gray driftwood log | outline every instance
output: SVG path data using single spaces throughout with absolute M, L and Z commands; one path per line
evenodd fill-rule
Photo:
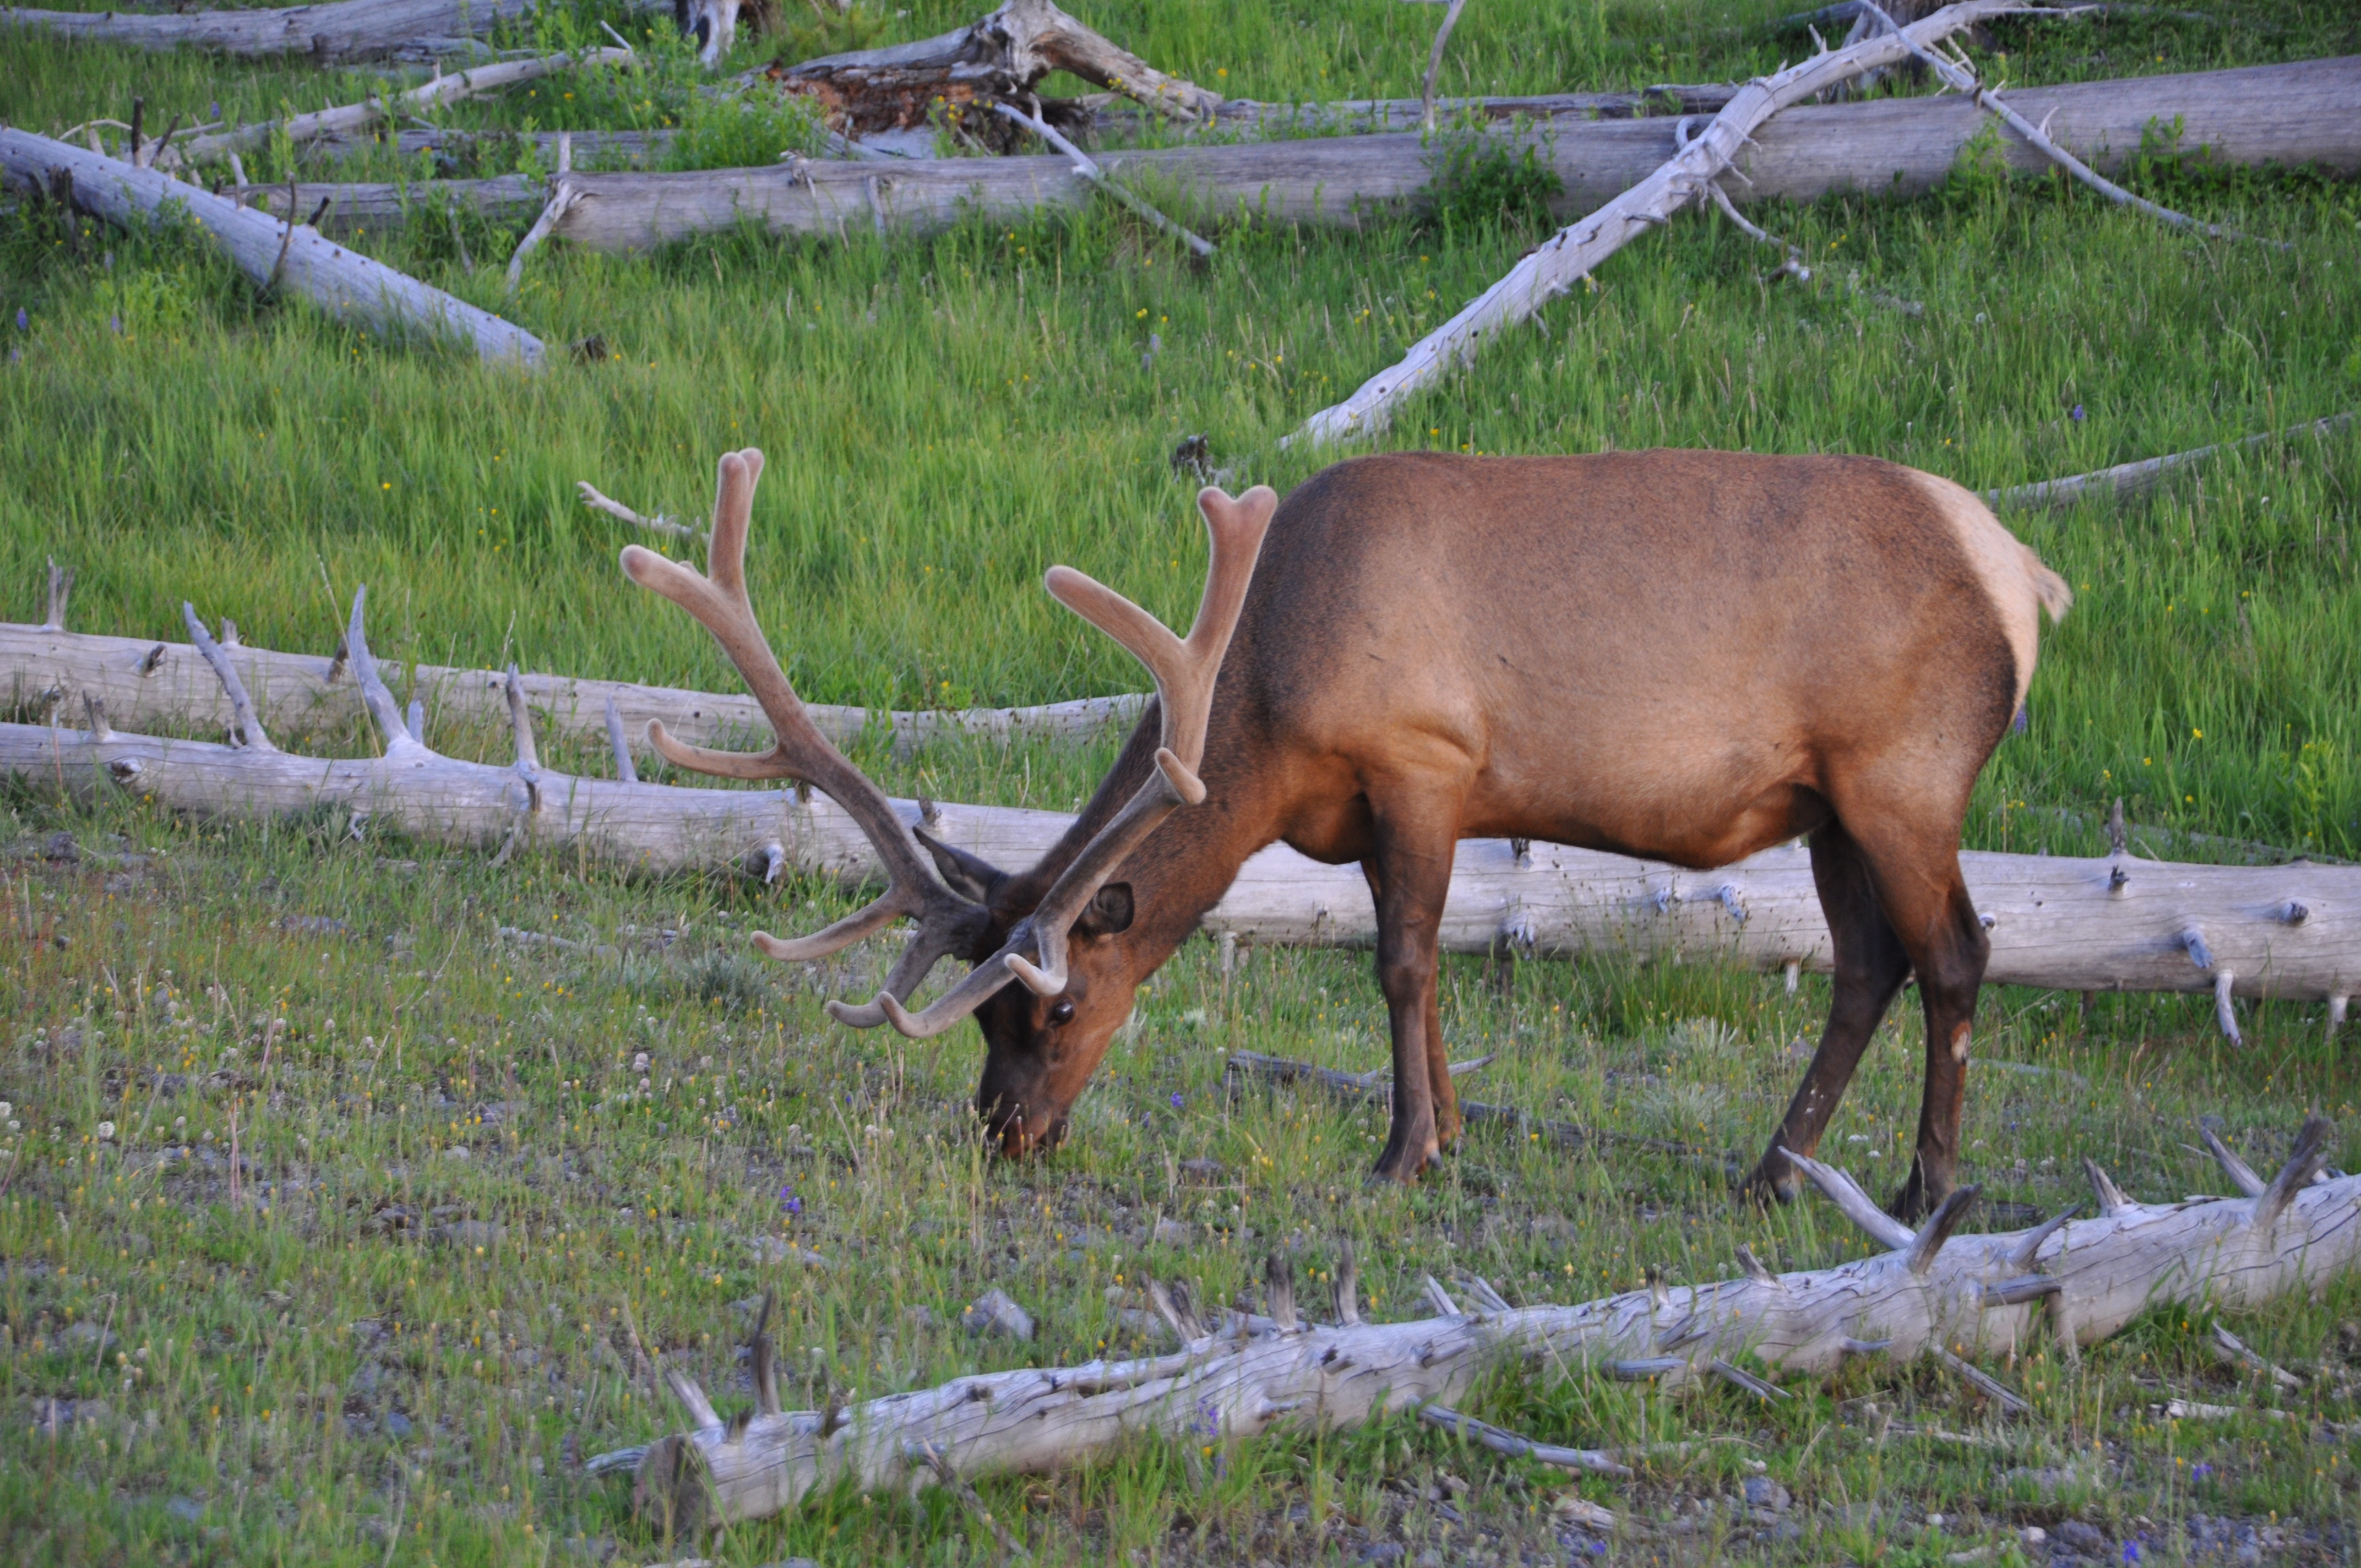
M 799 159 L 772 167 L 681 173 L 575 171 L 569 181 L 581 196 L 551 236 L 603 251 L 631 251 L 734 228 L 750 217 L 776 234 L 833 238 L 873 231 L 881 214 L 890 232 L 920 235 L 950 226 L 971 212 L 999 222 L 1046 208 L 1086 206 L 1094 190 L 1065 157 L 1030 155 L 901 160 Z M 2361 56 L 2275 66 L 2016 90 L 2011 102 L 2095 168 L 2119 170 L 2137 151 L 2150 122 L 2183 122 L 2182 146 L 2224 164 L 2310 164 L 2348 172 L 2361 169 L 2361 117 L 2345 112 L 2361 93 Z M 1166 214 L 1202 222 L 1238 218 L 1358 227 L 1374 216 L 1421 211 L 1428 201 L 1432 150 L 1415 132 L 1093 153 L 1109 176 L 1136 184 Z M 1741 204 L 1775 198 L 1809 200 L 1839 190 L 1915 195 L 1941 183 L 1985 118 L 1974 104 L 1949 95 L 1790 108 L 1761 126 L 1730 165 L 1748 179 L 1727 187 Z M 1675 154 L 1676 116 L 1565 123 L 1540 129 L 1499 126 L 1486 134 L 1528 140 L 1563 184 L 1551 210 L 1562 220 L 1592 211 L 1648 177 Z M 505 181 L 303 182 L 294 199 L 305 214 L 333 197 L 328 225 L 390 226 L 445 198 L 513 222 L 528 222 L 546 205 L 548 190 L 511 178 Z M 2048 159 L 2019 143 L 2004 143 L 2000 154 L 2020 171 L 2050 168 Z M 251 192 L 283 211 L 286 187 Z
M 185 12 L 55 11 L 0 6 L 0 24 L 46 31 L 66 38 L 157 49 L 192 48 L 236 56 L 308 55 L 324 63 L 390 58 L 428 58 L 467 50 L 473 41 L 500 23 L 531 16 L 538 0 L 340 0 L 333 4 L 287 7 Z
M 133 730 L 216 732 L 232 721 L 229 702 L 206 662 L 190 643 L 71 633 L 54 627 L 0 623 L 0 707 L 72 721 L 80 717 L 84 695 L 98 697 L 114 724 Z M 752 696 L 528 673 L 520 677 L 526 699 L 542 724 L 577 737 L 605 735 L 607 705 L 614 702 L 630 736 L 642 737 L 652 718 L 691 744 L 718 748 L 749 742 L 769 731 Z M 851 745 L 873 725 L 890 728 L 896 750 L 906 753 L 952 735 L 1012 741 L 1085 742 L 1136 720 L 1148 700 L 1141 693 L 1015 707 L 904 711 L 814 704 L 807 708 L 820 730 L 840 746 Z M 346 665 L 336 659 L 247 647 L 233 641 L 230 654 L 265 721 L 281 729 L 308 729 L 346 724 L 363 709 L 360 691 Z M 429 723 L 506 721 L 506 678 L 497 670 L 385 663 L 388 682 L 424 704 Z
M 53 725 L 0 724 L 0 771 L 79 795 L 122 789 L 169 809 L 259 817 L 335 806 L 433 843 L 502 849 L 533 843 L 652 872 L 741 864 L 774 879 L 786 867 L 862 885 L 881 875 L 872 848 L 845 812 L 820 795 L 672 786 L 561 773 L 540 766 L 523 747 L 514 768 L 467 762 L 432 751 L 391 694 L 368 652 L 358 597 L 346 641 L 352 676 L 388 744 L 381 758 L 331 761 L 296 757 L 251 742 L 268 722 L 230 651 L 199 648 L 229 690 L 230 723 L 242 743 L 225 745 L 115 732 L 85 692 L 60 693 Z M 2361 973 L 2361 869 L 2299 863 L 2270 867 L 2180 865 L 2120 853 L 2094 859 L 1969 852 L 1961 857 L 1968 887 L 1992 934 L 1989 981 L 2075 991 L 2211 991 L 2225 1033 L 2237 1035 L 2233 998 L 2257 995 L 2327 1001 L 2333 1031 Z M 1766 970 L 1826 970 L 1830 949 L 1806 850 L 1790 845 L 1708 873 L 1561 846 L 1476 839 L 1460 844 L 1440 938 L 1451 951 L 1563 956 L 1622 952 L 1639 959 L 1730 961 Z M 1355 868 L 1321 865 L 1279 844 L 1253 856 L 1202 925 L 1225 942 L 1362 947 L 1375 940 L 1375 915 L 1366 882 Z M 1056 842 L 1071 819 L 1059 813 L 928 802 L 895 802 L 904 822 L 1004 866 L 1030 865 Z M 88 729 L 63 728 L 76 704 L 93 716 Z M 511 716 L 509 677 L 499 675 L 499 698 Z
M 1969 1359 L 2024 1351 L 2043 1339 L 2074 1348 L 2106 1339 L 2141 1313 L 2167 1303 L 2247 1308 L 2298 1290 L 2316 1294 L 2361 1255 L 2361 1176 L 2323 1180 L 2333 1129 L 2318 1117 L 2306 1122 L 2289 1163 L 2266 1183 L 2246 1171 L 2241 1196 L 2158 1206 L 2131 1202 L 2092 1165 L 2098 1216 L 2002 1234 L 1954 1234 L 1977 1192 L 1965 1188 L 1916 1232 L 1885 1216 L 1841 1171 L 1798 1159 L 1815 1184 L 1883 1250 L 1874 1255 L 1824 1269 L 1777 1274 L 1745 1254 L 1741 1277 L 1697 1286 L 1639 1290 L 1576 1305 L 1510 1307 L 1479 1279 L 1465 1307 L 1429 1281 L 1434 1316 L 1394 1323 L 1361 1322 L 1349 1282 L 1338 1292 L 1336 1322 L 1312 1323 L 1299 1314 L 1283 1258 L 1275 1259 L 1267 1315 L 1232 1314 L 1212 1331 L 1168 1290 L 1150 1292 L 1183 1340 L 1178 1352 L 1145 1359 L 980 1375 L 825 1412 L 781 1409 L 767 1335 L 754 1341 L 756 1405 L 726 1420 L 682 1367 L 664 1369 L 692 1425 L 650 1445 L 598 1456 L 591 1470 L 635 1469 L 635 1502 L 645 1517 L 683 1531 L 773 1515 L 840 1481 L 862 1490 L 1073 1467 L 1143 1436 L 1223 1443 L 1280 1429 L 1330 1431 L 1465 1396 L 1486 1368 L 1510 1358 L 1535 1361 L 1568 1374 L 1647 1378 L 1675 1386 L 1717 1376 L 1775 1398 L 1782 1391 L 1736 1364 L 1746 1358 L 1775 1376 L 1825 1376 L 1852 1359 L 1876 1357 L 1897 1365 L 1932 1355 L 2005 1406 L 2025 1402 Z
M 328 315 L 385 336 L 416 335 L 456 339 L 488 360 L 538 369 L 544 355 L 541 340 L 512 324 L 335 243 L 311 227 L 247 208 L 165 174 L 24 131 L 0 126 L 0 181 L 36 197 L 69 201 L 79 209 L 125 227 L 154 223 L 175 207 L 202 227 L 242 272 L 264 288 L 284 288 L 307 298 Z
M 192 136 L 159 154 L 153 166 L 167 169 L 220 159 L 267 146 L 282 130 L 293 145 L 303 146 L 324 140 L 351 140 L 378 126 L 404 116 L 563 71 L 588 66 L 626 64 L 636 58 L 629 49 L 609 48 L 482 65 L 434 77 L 425 83 L 392 95 L 294 115 L 283 121 L 264 121 Z

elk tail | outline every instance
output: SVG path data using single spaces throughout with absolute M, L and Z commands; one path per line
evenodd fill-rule
M 2072 590 L 2065 578 L 2041 562 L 2030 548 L 2026 548 L 2025 556 L 2029 578 L 2037 599 L 2054 624 L 2062 620 L 2073 601 Z

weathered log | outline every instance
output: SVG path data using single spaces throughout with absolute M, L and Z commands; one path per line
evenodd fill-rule
M 1485 337 L 1529 319 L 1641 234 L 1703 198 L 1717 179 L 1779 112 L 1903 59 L 1989 16 L 2019 8 L 2004 0 L 1961 0 L 1907 27 L 1822 51 L 1801 63 L 1745 84 L 1698 134 L 1676 129 L 1676 149 L 1669 159 L 1521 258 L 1508 274 L 1410 348 L 1400 363 L 1370 378 L 1343 401 L 1312 414 L 1288 441 L 1320 445 L 1383 430 L 1389 422 L 1393 407 L 1472 360 Z
M 0 8 L 0 26 L 19 26 L 82 40 L 161 49 L 187 47 L 247 58 L 303 53 L 325 63 L 405 56 L 427 58 L 460 50 L 500 23 L 531 16 L 539 0 L 340 0 L 334 4 L 265 9 L 183 12 L 60 12 L 13 7 Z
M 1318 1325 L 1246 1317 L 1156 1358 L 969 1376 L 934 1388 L 870 1400 L 827 1422 L 819 1412 L 747 1413 L 725 1424 L 692 1380 L 675 1370 L 676 1392 L 695 1424 L 645 1447 L 598 1456 L 594 1470 L 636 1467 L 642 1508 L 689 1530 L 778 1514 L 819 1488 L 844 1483 L 864 1491 L 940 1477 L 1061 1471 L 1146 1435 L 1220 1443 L 1275 1430 L 1329 1431 L 1464 1397 L 1488 1367 L 1520 1358 L 1573 1374 L 1641 1375 L 1675 1387 L 1733 1374 L 1757 1391 L 1784 1392 L 1734 1365 L 1745 1357 L 1776 1376 L 1825 1376 L 1856 1355 L 1882 1354 L 1896 1365 L 1934 1354 L 2012 1400 L 2017 1397 L 1964 1357 L 2021 1353 L 2045 1336 L 2077 1348 L 2109 1337 L 2146 1310 L 2182 1302 L 2248 1308 L 2298 1289 L 2315 1293 L 2361 1258 L 2361 1176 L 2317 1182 L 2332 1129 L 2316 1117 L 2306 1123 L 2291 1158 L 2261 1195 L 2166 1205 L 2118 1204 L 2102 1218 L 2003 1234 L 1949 1234 L 1964 1203 L 1912 1233 L 1889 1221 L 1871 1234 L 1887 1251 L 1830 1268 L 1774 1274 L 1760 1266 L 1719 1283 L 1636 1290 L 1573 1306 L 1457 1308 L 1433 1290 L 1441 1314 L 1405 1322 Z M 1799 1159 L 1815 1183 L 1850 1211 L 1867 1201 L 1840 1171 Z
M 131 729 L 213 731 L 234 722 L 232 708 L 198 651 L 188 644 L 72 633 L 50 627 L 0 623 L 0 703 L 21 713 L 78 713 L 83 693 L 97 696 L 117 723 Z M 555 732 L 576 736 L 606 734 L 608 705 L 615 704 L 628 735 L 642 736 L 652 718 L 693 745 L 729 746 L 768 732 L 752 696 L 527 673 L 521 677 L 527 700 Z M 1026 707 L 959 710 L 886 710 L 814 704 L 807 708 L 821 731 L 839 746 L 851 745 L 874 725 L 889 729 L 896 749 L 906 754 L 949 737 L 1082 744 L 1136 720 L 1148 700 L 1139 693 Z M 260 712 L 283 730 L 346 724 L 362 710 L 359 691 L 333 658 L 279 652 L 240 645 L 232 652 Z M 491 670 L 389 663 L 389 680 L 425 701 L 435 721 L 498 722 L 508 713 L 503 674 Z
M 824 796 L 630 784 L 541 771 L 522 794 L 518 772 L 441 757 L 417 741 L 368 663 L 357 611 L 346 639 L 354 676 L 390 744 L 385 757 L 338 762 L 119 732 L 0 724 L 0 771 L 85 794 L 115 784 L 175 811 L 261 817 L 337 806 L 434 843 L 507 847 L 522 827 L 533 841 L 653 871 L 741 862 L 770 877 L 785 865 L 860 884 L 879 875 L 872 849 L 845 813 Z M 1968 852 L 1961 859 L 1968 887 L 1991 932 L 1989 981 L 2075 991 L 2213 991 L 2226 1019 L 2233 996 L 2328 999 L 2334 1020 L 2361 976 L 2361 869 L 2299 864 L 2273 867 L 2172 865 L 2118 854 L 2093 859 Z M 1829 945 L 1806 851 L 1791 845 L 1709 873 L 1559 846 L 1474 839 L 1461 844 L 1439 935 L 1450 951 L 1717 959 L 1772 971 L 1828 969 Z M 1279 844 L 1254 856 L 1202 924 L 1224 940 L 1356 948 L 1374 942 L 1377 923 L 1366 882 L 1354 868 L 1320 865 Z M 903 820 L 1004 866 L 1031 864 L 1056 841 L 1071 819 L 1055 812 L 897 801 Z M 509 710 L 507 677 L 496 675 L 501 712 Z M 162 668 L 159 643 L 137 655 Z
M 830 237 L 870 225 L 877 209 L 895 234 L 934 233 L 976 214 L 998 222 L 1088 203 L 1095 190 L 1063 157 L 1033 155 L 875 162 L 806 159 L 785 166 L 678 173 L 577 171 L 570 178 L 584 197 L 552 236 L 600 251 L 635 251 L 757 221 L 774 233 Z M 2150 122 L 2183 122 L 2182 144 L 2222 164 L 2312 164 L 2344 171 L 2361 170 L 2361 118 L 2343 112 L 2361 90 L 2361 56 L 2286 65 L 2018 90 L 2013 102 L 2096 168 L 2117 170 L 2136 154 Z M 1173 192 L 1159 205 L 1184 220 L 1234 218 L 1242 209 L 1265 221 L 1351 227 L 1425 209 L 1434 150 L 1415 133 L 1095 152 L 1104 170 L 1146 190 Z M 1729 188 L 1740 205 L 1773 199 L 1809 200 L 1840 190 L 1908 195 L 1939 185 L 1982 125 L 1981 110 L 1949 95 L 1790 108 L 1762 126 L 1731 166 L 1749 180 Z M 1550 208 L 1560 218 L 1590 211 L 1646 178 L 1676 153 L 1676 118 L 1570 122 L 1546 130 L 1501 126 L 1487 131 L 1512 148 L 1529 146 L 1562 185 Z M 549 195 L 511 177 L 500 186 L 467 180 L 418 183 L 302 182 L 294 196 L 304 214 L 333 196 L 330 225 L 392 226 L 439 193 L 506 221 L 530 221 Z M 2012 141 L 1999 154 L 2020 171 L 2050 167 L 2035 150 Z M 253 192 L 283 212 L 287 187 Z
M 169 206 L 181 209 L 213 237 L 226 257 L 255 282 L 301 292 L 329 315 L 388 337 L 414 334 L 464 341 L 484 359 L 536 369 L 544 359 L 541 341 L 512 324 L 326 239 L 316 229 L 271 218 L 161 173 L 27 132 L 0 126 L 0 181 L 42 195 L 69 190 L 76 206 L 125 227 L 155 221 Z
M 2191 450 L 2119 465 L 2093 472 L 1984 492 L 1983 499 L 1997 508 L 2044 510 L 2066 507 L 2088 495 L 2119 501 L 2136 498 L 2158 488 L 2172 472 L 2218 454 L 2273 441 L 2288 441 L 2305 436 L 2323 438 L 2349 429 L 2356 415 L 2349 411 L 2301 424 L 2282 432 L 2265 432 Z
M 636 59 L 631 50 L 612 48 L 483 65 L 436 77 L 423 84 L 393 95 L 295 115 L 286 120 L 258 122 L 228 130 L 195 136 L 157 155 L 148 166 L 168 169 L 217 159 L 265 147 L 282 130 L 297 147 L 329 138 L 352 138 L 396 116 L 442 105 L 583 66 L 624 64 Z

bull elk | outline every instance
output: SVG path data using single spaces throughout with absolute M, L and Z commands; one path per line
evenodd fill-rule
M 1460 838 L 1532 838 L 1711 869 L 1805 833 L 1834 949 L 1834 1005 L 1813 1061 L 1748 1185 L 1760 1196 L 1790 1198 L 1798 1179 L 1781 1150 L 1813 1151 L 1874 1028 L 1914 969 L 1927 1015 L 1925 1080 L 1914 1164 L 1892 1208 L 1922 1215 L 1953 1189 L 1970 1030 L 1989 945 L 1958 866 L 1959 837 L 1973 779 L 2021 707 L 2034 667 L 2038 611 L 2062 616 L 2071 594 L 1975 497 L 1948 480 L 1871 458 L 1666 451 L 1512 459 L 1423 453 L 1361 456 L 1313 475 L 1281 502 L 1268 488 L 1197 496 L 1212 540 L 1208 584 L 1187 639 L 1078 571 L 1051 567 L 1048 591 L 1137 655 L 1154 675 L 1157 696 L 1082 814 L 1040 865 L 1008 872 L 904 826 L 883 794 L 814 729 L 757 626 L 743 586 L 743 548 L 762 455 L 752 449 L 721 457 L 707 576 L 634 545 L 621 553 L 625 574 L 685 608 L 713 632 L 776 729 L 774 750 L 760 756 L 704 751 L 650 726 L 651 743 L 672 763 L 731 778 L 800 778 L 838 800 L 873 840 L 890 881 L 884 896 L 814 937 L 753 940 L 774 958 L 813 960 L 909 916 L 917 930 L 873 1002 L 828 1004 L 840 1022 L 931 1037 L 975 1014 L 987 1041 L 976 1109 L 1005 1154 L 1052 1146 L 1141 984 L 1189 936 L 1253 852 L 1279 839 L 1317 861 L 1360 863 L 1378 914 L 1378 977 L 1390 1013 L 1393 1104 L 1375 1176 L 1408 1181 L 1435 1162 L 1461 1128 L 1437 1008 L 1438 926 Z M 957 954 L 973 968 L 923 1009 L 907 1003 L 936 962 Z

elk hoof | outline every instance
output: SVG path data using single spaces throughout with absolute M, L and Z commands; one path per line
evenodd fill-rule
M 1915 1224 L 1927 1217 L 1949 1195 L 1953 1184 L 1949 1182 L 1940 1183 L 1940 1190 L 1925 1178 L 1922 1167 L 1915 1160 L 1905 1182 L 1886 1205 L 1886 1212 L 1906 1224 Z
M 1380 1157 L 1364 1185 L 1373 1188 L 1383 1185 L 1414 1185 L 1426 1171 L 1440 1169 L 1443 1163 L 1441 1151 L 1437 1145 L 1429 1140 L 1422 1151 L 1414 1152 L 1409 1147 L 1389 1147 Z

